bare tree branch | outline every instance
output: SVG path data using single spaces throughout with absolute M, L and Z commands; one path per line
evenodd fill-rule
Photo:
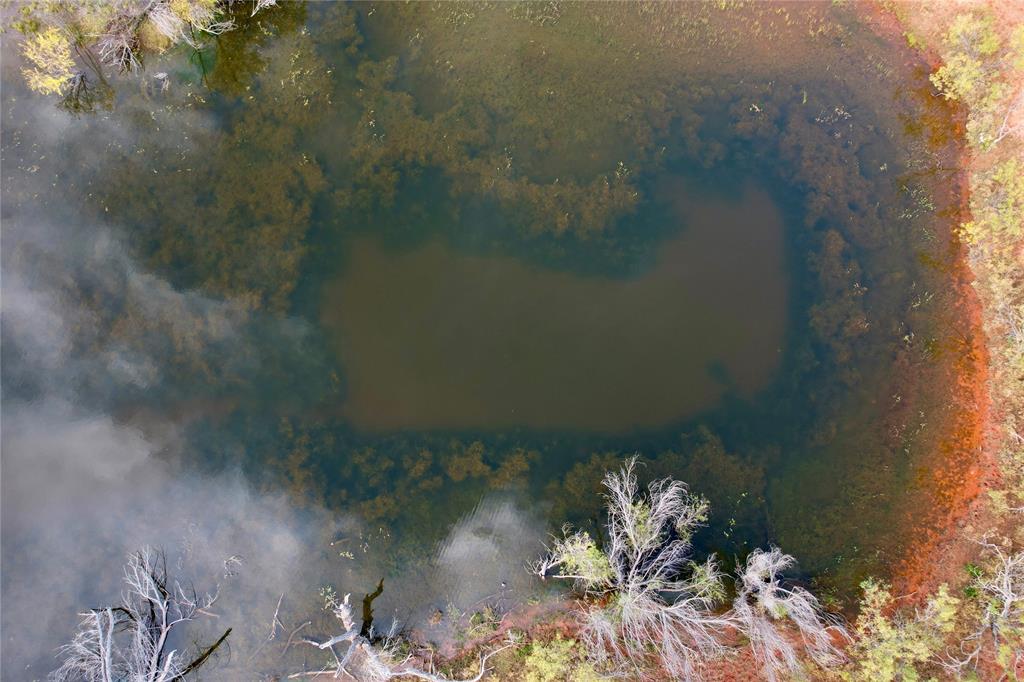
M 223 643 L 231 632 L 230 628 L 213 644 L 190 656 L 168 647 L 174 632 L 187 624 L 216 601 L 217 593 L 200 595 L 193 587 L 186 588 L 176 582 L 170 587 L 165 558 L 162 552 L 145 547 L 130 557 L 124 568 L 124 588 L 121 605 L 92 610 L 82 615 L 78 631 L 70 643 L 61 648 L 62 663 L 49 677 L 54 682 L 113 682 L 124 680 L 143 682 L 168 682 L 182 679 L 202 666 Z

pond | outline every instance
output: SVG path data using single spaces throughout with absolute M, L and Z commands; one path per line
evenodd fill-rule
M 755 546 L 776 543 L 799 560 L 804 578 L 842 602 L 863 577 L 890 573 L 916 535 L 939 521 L 942 446 L 963 406 L 956 404 L 954 367 L 971 332 L 957 312 L 955 225 L 961 199 L 949 188 L 957 157 L 956 113 L 932 95 L 922 63 L 904 46 L 888 43 L 843 3 L 289 4 L 252 17 L 237 11 L 238 28 L 197 51 L 180 49 L 154 57 L 143 76 L 122 78 L 112 108 L 75 116 L 22 92 L 10 59 L 4 67 L 5 417 L 4 448 L 29 447 L 40 413 L 65 421 L 101 417 L 107 426 L 139 436 L 160 466 L 197 482 L 239 472 L 247 501 L 286 498 L 267 518 L 333 518 L 307 534 L 306 567 L 314 583 L 389 580 L 381 604 L 421 626 L 448 600 L 465 609 L 508 585 L 520 601 L 539 588 L 519 569 L 546 534 L 568 520 L 589 527 L 600 517 L 600 476 L 637 452 L 646 477 L 679 477 L 712 502 L 712 518 L 695 543 L 731 562 Z M 7 547 L 31 547 L 30 534 L 5 536 Z M 169 73 L 168 89 L 145 74 Z

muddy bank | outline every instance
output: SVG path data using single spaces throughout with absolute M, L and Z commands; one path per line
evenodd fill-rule
M 952 344 L 953 361 L 945 365 L 945 380 L 952 388 L 945 432 L 932 446 L 933 474 L 929 483 L 933 493 L 933 511 L 928 523 L 922 524 L 912 513 L 906 521 L 917 529 L 904 555 L 895 564 L 892 580 L 896 591 L 919 603 L 942 584 L 963 582 L 963 567 L 979 554 L 975 539 L 995 521 L 987 507 L 989 491 L 998 490 L 1002 484 L 997 455 L 1001 417 L 992 404 L 990 393 L 991 369 L 985 329 L 987 313 L 975 284 L 977 277 L 970 264 L 970 248 L 953 233 L 950 247 L 955 254 L 949 280 L 957 301 L 954 315 L 962 324 Z M 936 6 L 917 3 L 872 3 L 862 7 L 866 23 L 888 42 L 905 44 L 926 38 L 914 54 L 933 72 L 943 64 L 937 49 L 943 31 L 961 6 Z M 953 228 L 970 221 L 970 175 L 979 166 L 979 158 L 961 141 L 955 167 L 944 187 L 957 211 L 949 217 Z M 967 111 L 961 106 L 949 132 L 962 140 L 965 135 Z

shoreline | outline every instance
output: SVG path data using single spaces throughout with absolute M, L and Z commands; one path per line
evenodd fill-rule
M 893 574 L 893 584 L 899 594 L 914 594 L 912 601 L 917 602 L 936 590 L 941 583 L 962 583 L 965 577 L 962 567 L 978 554 L 977 536 L 1000 525 L 987 503 L 988 493 L 1000 490 L 1005 483 L 998 456 L 1002 440 L 1003 416 L 995 407 L 991 394 L 1001 368 L 992 366 L 991 340 L 988 331 L 993 313 L 984 300 L 987 273 L 975 271 L 972 265 L 972 246 L 954 234 L 953 238 L 957 252 L 950 281 L 957 291 L 958 313 L 967 320 L 969 348 L 952 368 L 952 385 L 956 387 L 959 409 L 935 456 L 959 466 L 964 475 L 958 480 L 937 481 L 940 493 L 949 503 L 942 526 L 917 539 L 898 563 Z M 897 3 L 875 0 L 864 13 L 866 23 L 884 39 L 907 44 L 917 40 L 916 51 L 933 72 L 943 64 L 939 51 L 945 25 L 927 14 L 934 9 L 914 3 Z M 961 224 L 971 221 L 971 174 L 989 166 L 988 159 L 994 152 L 977 152 L 965 143 L 960 151 L 955 178 L 949 190 L 958 194 L 959 206 L 956 222 Z M 978 8 L 993 9 L 993 3 L 978 2 L 942 8 L 949 14 Z M 955 132 L 960 139 L 965 136 L 966 106 L 960 105 L 963 112 Z M 921 31 L 923 23 L 931 32 Z

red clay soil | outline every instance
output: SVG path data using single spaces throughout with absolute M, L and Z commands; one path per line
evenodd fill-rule
M 995 423 L 988 393 L 989 368 L 980 301 L 972 285 L 974 276 L 967 262 L 967 248 L 957 242 L 949 279 L 957 303 L 955 313 L 961 330 L 955 362 L 946 363 L 944 379 L 954 392 L 954 406 L 943 438 L 934 449 L 928 470 L 932 472 L 930 509 L 927 526 L 916 532 L 904 555 L 894 568 L 892 579 L 896 594 L 908 594 L 920 599 L 943 583 L 956 583 L 964 578 L 963 565 L 977 555 L 977 546 L 967 540 L 962 530 L 968 525 L 985 526 L 980 517 L 984 514 L 982 493 L 998 481 L 998 468 L 989 439 Z M 959 170 L 945 189 L 952 195 L 946 205 L 959 205 L 958 215 L 951 216 L 952 225 L 970 221 L 968 175 L 973 161 L 966 148 L 962 148 L 956 165 Z M 866 23 L 882 38 L 905 45 L 905 27 L 894 13 L 874 3 L 864 6 Z M 939 55 L 932 50 L 918 53 L 933 71 L 942 64 Z M 964 120 L 955 122 L 957 137 L 964 138 Z M 935 10 L 914 5 L 905 6 L 906 11 Z M 911 516 L 923 515 L 924 510 L 913 510 Z M 959 9 L 947 6 L 947 12 Z
M 906 523 L 913 524 L 915 518 L 927 517 L 928 525 L 916 533 L 904 556 L 894 567 L 892 579 L 897 594 L 927 594 L 944 582 L 956 582 L 964 577 L 963 567 L 977 552 L 977 547 L 966 540 L 962 531 L 966 524 L 980 525 L 978 518 L 983 512 L 981 493 L 998 480 L 998 467 L 989 447 L 984 446 L 991 422 L 991 407 L 988 392 L 988 358 L 981 326 L 981 306 L 972 286 L 970 270 L 964 260 L 965 249 L 961 248 L 961 255 L 950 281 L 957 291 L 957 313 L 970 331 L 961 339 L 963 346 L 955 361 L 946 367 L 948 385 L 954 387 L 956 403 L 946 427 L 943 439 L 932 452 L 933 463 L 926 469 L 931 472 L 929 503 L 931 507 L 927 514 L 913 509 Z

